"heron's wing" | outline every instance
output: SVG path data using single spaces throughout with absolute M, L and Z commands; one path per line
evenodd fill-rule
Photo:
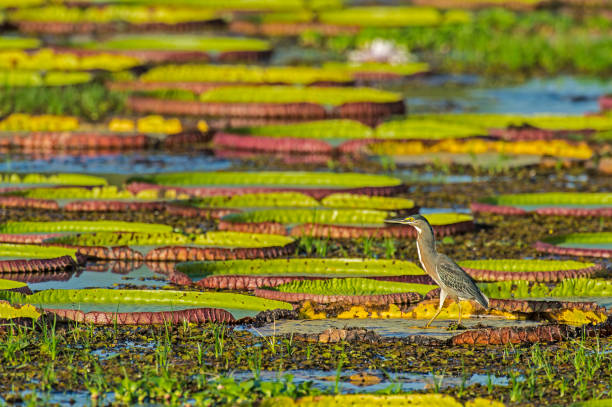
M 450 258 L 443 254 L 439 254 L 436 266 L 436 270 L 442 283 L 457 293 L 461 298 L 468 299 L 474 299 L 486 308 L 488 308 L 488 299 L 484 296 L 471 277 L 458 265 Z

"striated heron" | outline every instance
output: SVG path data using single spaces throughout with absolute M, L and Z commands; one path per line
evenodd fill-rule
M 455 300 L 459 307 L 459 317 L 458 324 L 461 324 L 461 300 L 474 300 L 487 309 L 489 308 L 489 300 L 480 290 L 469 275 L 449 257 L 443 254 L 437 252 L 434 234 L 431 226 L 427 220 L 422 215 L 411 215 L 413 216 L 403 217 L 385 220 L 385 222 L 403 224 L 412 226 L 417 232 L 417 248 L 419 260 L 426 273 L 441 287 L 439 308 L 436 313 L 426 325 L 428 327 L 441 311 L 447 296 Z

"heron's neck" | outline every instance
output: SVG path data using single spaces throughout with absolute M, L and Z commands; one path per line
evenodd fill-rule
M 419 259 L 423 268 L 428 272 L 431 268 L 435 269 L 435 264 L 428 264 L 427 262 L 436 257 L 437 253 L 433 231 L 430 226 L 424 230 L 420 228 L 416 228 L 418 233 L 417 238 L 417 248 Z

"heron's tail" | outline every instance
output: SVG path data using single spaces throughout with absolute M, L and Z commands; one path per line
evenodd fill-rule
M 475 300 L 486 309 L 489 309 L 489 300 L 487 296 L 479 290 L 478 291 L 476 297 L 475 295 Z

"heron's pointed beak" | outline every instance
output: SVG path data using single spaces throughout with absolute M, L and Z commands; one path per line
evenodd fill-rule
M 405 218 L 403 217 L 399 217 L 395 218 L 385 219 L 385 223 L 401 224 L 405 223 Z

